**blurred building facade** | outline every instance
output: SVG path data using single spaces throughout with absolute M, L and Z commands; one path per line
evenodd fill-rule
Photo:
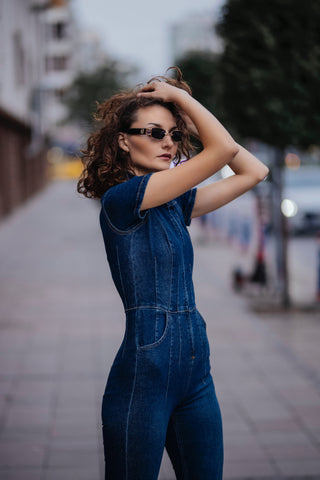
M 76 39 L 75 46 L 77 53 L 74 59 L 74 64 L 77 72 L 86 72 L 88 73 L 93 72 L 106 62 L 110 57 L 102 47 L 101 40 L 98 34 L 94 31 L 80 27 L 76 25 L 77 30 L 75 35 Z
M 215 31 L 214 26 L 217 18 L 218 12 L 216 9 L 208 12 L 198 13 L 186 17 L 175 23 L 171 29 L 171 52 L 173 60 L 177 60 L 189 52 L 198 51 L 207 51 L 215 53 L 220 53 L 223 49 L 221 40 Z
M 40 26 L 44 40 L 41 54 L 42 62 L 42 72 L 40 84 L 42 128 L 44 132 L 49 132 L 53 135 L 58 134 L 59 128 L 59 124 L 66 116 L 67 112 L 63 102 L 63 97 L 66 90 L 71 84 L 75 75 L 74 51 L 75 31 L 71 7 L 69 2 L 60 0 L 59 2 L 52 2 L 51 8 L 46 8 L 41 15 L 41 22 Z
M 45 185 L 47 178 L 46 137 L 53 132 L 57 124 L 66 116 L 62 98 L 64 90 L 71 84 L 74 74 L 72 58 L 73 49 L 72 36 L 72 19 L 71 8 L 68 0 L 3 0 L 0 4 L 0 208 L 0 217 L 7 214 Z

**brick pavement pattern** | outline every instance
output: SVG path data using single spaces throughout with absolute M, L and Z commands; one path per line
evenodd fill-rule
M 74 181 L 56 181 L 0 224 L 0 442 L 0 480 L 103 480 L 103 458 L 100 419 L 100 404 L 108 372 L 124 332 L 124 313 L 108 270 L 98 221 L 99 203 L 82 198 L 76 194 Z M 203 244 L 198 242 L 197 222 L 193 222 L 191 230 L 195 246 L 195 282 L 198 307 L 206 319 L 211 349 L 212 370 L 223 415 L 225 443 L 225 479 L 249 480 L 320 479 L 320 321 L 319 314 L 254 314 L 248 310 L 248 299 L 234 294 L 230 288 L 230 275 L 238 253 L 221 242 Z M 158 480 L 174 480 L 174 474 L 165 453 Z

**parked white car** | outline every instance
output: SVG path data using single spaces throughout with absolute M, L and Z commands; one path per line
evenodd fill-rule
M 286 168 L 284 174 L 284 179 L 283 198 L 281 208 L 283 213 L 288 219 L 290 232 L 295 234 L 320 232 L 320 167 L 314 166 L 301 166 L 297 169 L 292 169 Z

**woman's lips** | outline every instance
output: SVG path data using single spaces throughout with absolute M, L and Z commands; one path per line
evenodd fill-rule
M 158 158 L 161 158 L 169 161 L 170 159 L 171 161 L 171 155 L 169 154 L 161 154 L 163 155 L 159 155 Z

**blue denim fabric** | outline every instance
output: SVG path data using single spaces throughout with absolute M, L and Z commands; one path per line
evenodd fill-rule
M 113 279 L 122 300 L 126 314 L 126 328 L 123 340 L 110 371 L 103 399 L 102 416 L 107 480 L 157 480 L 164 448 L 166 448 L 172 462 L 178 480 L 222 480 L 223 451 L 221 415 L 210 370 L 209 349 L 205 321 L 196 308 L 192 278 L 193 260 L 193 249 L 186 225 L 190 224 L 196 189 L 191 190 L 183 195 L 161 206 L 144 211 L 139 210 L 150 174 L 133 178 L 110 189 L 103 195 L 100 221 L 108 259 Z

